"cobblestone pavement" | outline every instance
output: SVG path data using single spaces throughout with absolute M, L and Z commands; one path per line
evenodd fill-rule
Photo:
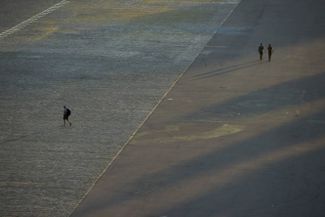
M 10 34 L 4 34 L 0 41 L 0 145 L 0 217 L 49 216 L 61 217 L 68 216 L 88 190 L 94 183 L 121 147 L 142 122 L 177 77 L 187 69 L 226 17 L 236 6 L 239 1 L 210 1 L 194 0 L 190 1 L 130 0 L 72 0 L 70 1 L 35 1 L 35 7 L 29 6 L 21 7 L 22 16 L 17 9 L 11 16 L 16 17 L 16 21 L 1 22 L 1 31 L 18 24 Z M 67 105 L 72 111 L 72 127 L 63 127 L 62 115 L 63 105 Z M 23 21 L 57 3 L 61 5 L 47 11 L 20 25 Z M 23 2 L 14 0 L 7 5 L 3 10 L 10 10 Z

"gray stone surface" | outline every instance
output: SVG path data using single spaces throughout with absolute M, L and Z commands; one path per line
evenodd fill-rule
M 76 210 L 73 217 L 218 217 L 323 217 L 325 212 L 325 109 L 325 61 L 325 17 L 323 0 L 243 0 L 229 18 L 205 47 L 198 57 L 142 127 Z M 274 50 L 272 62 L 258 60 L 257 46 L 260 42 L 273 44 Z
M 0 216 L 8 217 L 17 216 L 68 216 L 85 193 L 93 184 L 120 148 L 141 123 L 171 84 L 193 61 L 224 19 L 235 6 L 237 1 L 163 1 L 153 0 L 147 1 L 75 0 L 19 31 L 5 38 L 0 41 L 0 145 Z M 58 1 L 31 1 L 24 7 L 25 1 L 13 0 L 4 4 L 1 10 L 8 14 L 7 21 L 1 20 L 1 32 L 29 17 L 46 9 Z M 72 127 L 63 127 L 62 114 L 63 104 L 72 109 Z

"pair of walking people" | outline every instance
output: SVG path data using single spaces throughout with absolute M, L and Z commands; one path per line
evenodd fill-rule
M 258 49 L 260 60 L 261 62 L 263 59 L 264 47 L 262 43 L 261 42 L 258 48 Z M 268 52 L 268 59 L 269 63 L 271 61 L 272 53 L 273 53 L 273 49 L 271 44 L 269 44 L 267 48 Z

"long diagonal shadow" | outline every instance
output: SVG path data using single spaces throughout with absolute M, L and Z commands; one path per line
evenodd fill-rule
M 197 111 L 180 117 L 181 118 L 173 120 L 177 122 L 181 120 L 189 121 L 190 120 L 201 120 L 217 118 L 218 119 L 227 119 L 232 118 L 238 114 L 242 116 L 256 115 L 264 113 L 288 106 L 301 105 L 304 103 L 309 102 L 325 97 L 325 91 L 319 91 L 323 89 L 325 81 L 325 73 L 321 73 L 315 75 L 297 79 L 288 81 L 271 87 L 254 91 L 244 95 L 233 98 L 221 104 L 216 103 L 206 107 L 204 107 Z
M 256 65 L 261 64 L 260 61 L 249 61 L 244 63 L 236 64 L 219 68 L 215 70 L 198 74 L 192 77 L 194 77 L 198 79 L 208 78 L 210 77 L 219 75 L 231 72 L 237 71 L 243 69 L 252 67 Z
M 240 162 L 215 175 L 222 180 L 216 180 L 216 184 L 202 187 L 203 190 L 193 197 L 182 201 L 173 207 L 159 210 L 159 216 L 167 216 L 171 217 L 186 216 L 203 216 L 208 217 L 227 216 L 305 216 L 306 210 L 313 209 L 307 212 L 313 216 L 322 216 L 325 210 L 324 204 L 325 198 L 324 194 L 325 192 L 324 186 L 325 178 L 322 168 L 324 163 L 325 153 L 324 136 L 317 139 L 311 140 L 311 144 L 299 144 L 295 147 L 287 147 L 276 150 L 266 154 L 242 163 Z M 279 213 L 286 213 L 283 215 L 279 215 Z
M 285 124 L 281 126 L 249 139 L 233 144 L 228 145 L 221 150 L 219 149 L 210 153 L 172 167 L 149 175 L 144 176 L 135 181 L 124 184 L 121 188 L 124 190 L 115 195 L 111 195 L 109 200 L 103 198 L 100 202 L 93 205 L 92 210 L 112 209 L 116 205 L 129 201 L 143 198 L 152 192 L 158 194 L 174 186 L 176 186 L 210 172 L 218 173 L 224 169 L 241 162 L 251 161 L 252 159 L 261 157 L 270 152 L 288 147 L 294 147 L 295 145 L 321 138 L 325 133 L 325 127 L 314 126 L 309 120 L 318 119 L 325 119 L 325 112 L 320 112 L 301 119 L 297 119 L 290 123 Z M 83 213 L 87 213 L 87 210 L 82 210 Z M 240 154 L 233 154 L 239 151 L 240 149 Z M 225 155 L 228 158 L 225 160 Z

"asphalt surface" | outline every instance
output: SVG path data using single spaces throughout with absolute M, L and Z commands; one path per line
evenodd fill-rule
M 26 0 L 2 0 L 1 2 L 0 13 L 0 32 L 2 32 L 14 26 L 27 19 L 44 10 L 45 10 L 58 2 L 58 0 L 33 0 L 26 2 Z
M 191 66 L 159 105 L 135 136 L 124 149 L 80 205 L 74 212 L 73 217 L 126 217 L 274 217 L 323 217 L 325 212 L 325 112 L 325 76 L 324 72 L 325 40 L 325 3 L 321 0 L 306 1 L 302 0 L 243 0 L 206 46 Z M 271 62 L 258 60 L 257 48 L 260 42 L 273 44 L 274 52 Z
M 33 0 L 27 1 L 12 0 L 1 1 L 0 14 L 0 136 L 0 216 L 8 217 L 17 216 L 53 216 L 58 217 L 69 216 L 81 200 L 107 167 L 116 154 L 141 124 L 173 83 L 191 64 L 227 16 L 237 6 L 237 1 L 183 1 L 87 0 L 56 1 L 52 0 Z M 72 110 L 72 127 L 63 127 L 63 104 Z

